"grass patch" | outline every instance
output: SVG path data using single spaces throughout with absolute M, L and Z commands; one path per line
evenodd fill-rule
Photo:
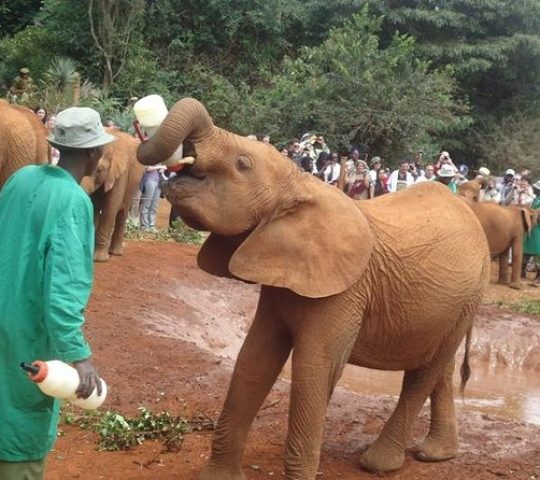
M 128 219 L 126 225 L 124 237 L 130 240 L 146 240 L 175 242 L 201 245 L 207 236 L 203 233 L 189 227 L 181 220 L 174 221 L 171 228 L 167 229 L 156 229 L 151 231 L 145 230 L 141 230 L 137 224 L 132 219 Z
M 504 305 L 509 308 L 518 312 L 534 315 L 540 315 L 540 300 L 521 300 L 523 301 L 516 302 L 509 304 Z
M 177 451 L 182 445 L 185 435 L 193 431 L 214 430 L 216 421 L 202 415 L 190 420 L 164 412 L 155 413 L 143 407 L 139 408 L 136 416 L 132 417 L 126 416 L 114 411 L 85 411 L 81 414 L 76 413 L 70 403 L 65 403 L 62 408 L 61 417 L 64 425 L 75 425 L 82 429 L 97 433 L 99 437 L 97 449 L 107 451 L 116 451 L 127 450 L 148 440 L 158 440 L 162 441 L 166 451 Z

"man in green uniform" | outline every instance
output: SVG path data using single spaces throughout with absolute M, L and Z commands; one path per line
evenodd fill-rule
M 437 173 L 437 181 L 447 186 L 453 193 L 457 193 L 457 185 L 454 181 L 455 175 L 456 177 L 456 172 L 453 166 L 449 164 L 443 164 L 440 168 Z
M 533 228 L 530 234 L 524 236 L 524 245 L 523 250 L 524 254 L 523 258 L 522 277 L 526 278 L 526 264 L 531 257 L 536 258 L 540 257 L 540 224 L 536 224 Z M 532 185 L 534 193 L 536 197 L 533 201 L 531 207 L 534 211 L 540 209 L 540 180 Z M 537 264 L 536 271 L 536 276 L 533 283 L 537 286 L 540 284 L 540 270 Z
M 57 434 L 59 402 L 43 394 L 18 366 L 22 362 L 57 359 L 70 363 L 77 369 L 82 380 L 76 394 L 81 398 L 87 398 L 95 388 L 101 389 L 98 375 L 90 360 L 91 352 L 81 329 L 84 322 L 83 313 L 92 288 L 94 237 L 93 212 L 90 200 L 79 184 L 83 176 L 92 174 L 96 168 L 104 145 L 116 139 L 104 131 L 98 112 L 88 108 L 70 108 L 58 114 L 56 127 L 48 141 L 61 152 L 58 166 L 42 165 L 22 168 L 12 175 L 0 193 L 0 480 L 37 480 L 43 478 L 45 458 L 53 445 Z

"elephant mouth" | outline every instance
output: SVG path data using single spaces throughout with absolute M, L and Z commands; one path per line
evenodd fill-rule
M 182 159 L 181 163 L 184 167 L 176 173 L 176 176 L 171 181 L 177 181 L 183 178 L 192 178 L 198 180 L 203 180 L 207 177 L 203 174 L 202 174 L 195 164 L 196 157 L 186 157 Z

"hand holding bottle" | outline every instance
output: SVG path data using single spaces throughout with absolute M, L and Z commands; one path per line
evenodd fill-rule
M 78 398 L 87 399 L 96 388 L 97 390 L 97 395 L 101 397 L 102 391 L 102 384 L 96 369 L 88 359 L 77 362 L 73 362 L 73 366 L 78 372 L 80 379 L 80 383 L 75 393 Z

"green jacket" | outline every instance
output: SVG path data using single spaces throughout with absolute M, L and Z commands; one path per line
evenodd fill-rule
M 529 235 L 526 234 L 524 237 L 524 253 L 531 255 L 540 255 L 540 224 L 534 227 Z M 540 209 L 540 197 L 536 197 L 531 206 L 532 209 Z
M 81 330 L 84 319 L 83 313 L 92 288 L 94 236 L 93 213 L 89 197 L 68 172 L 59 167 L 45 165 L 25 167 L 13 174 L 0 192 L 0 461 L 31 461 L 43 459 L 53 446 L 57 433 L 59 402 L 43 394 L 34 383 L 30 381 L 18 365 L 24 361 L 59 359 L 68 362 L 86 359 L 92 354 Z

